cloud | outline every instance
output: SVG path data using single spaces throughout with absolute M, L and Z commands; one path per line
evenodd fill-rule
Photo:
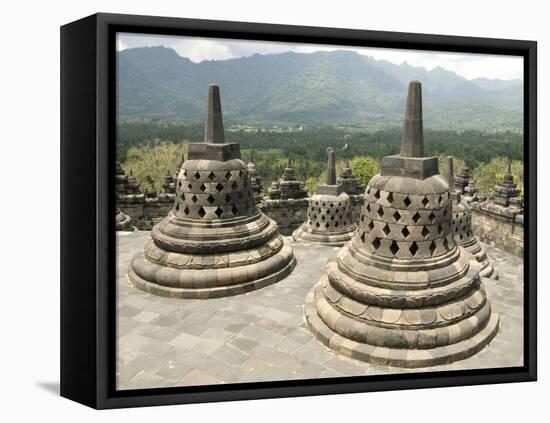
M 523 58 L 516 56 L 507 56 L 476 54 L 453 53 L 373 48 L 357 48 L 341 46 L 252 41 L 161 35 L 118 33 L 117 38 L 117 50 L 121 51 L 129 48 L 160 45 L 174 49 L 178 54 L 197 63 L 206 60 L 223 60 L 240 57 L 246 57 L 256 54 L 273 54 L 291 51 L 302 53 L 310 53 L 318 51 L 348 50 L 373 57 L 378 60 L 386 60 L 396 64 L 406 62 L 413 66 L 423 67 L 430 70 L 438 66 L 458 74 L 468 79 L 483 77 L 491 79 L 523 79 Z

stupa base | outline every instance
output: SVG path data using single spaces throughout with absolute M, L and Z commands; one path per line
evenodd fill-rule
M 132 259 L 129 268 L 128 277 L 133 286 L 148 293 L 165 297 L 195 299 L 202 299 L 217 298 L 242 294 L 259 289 L 282 280 L 291 273 L 297 263 L 291 246 L 288 241 L 284 239 L 284 244 L 279 252 L 260 262 L 242 266 L 213 269 L 182 269 L 164 268 L 147 260 L 142 252 Z
M 131 217 L 126 214 L 118 210 L 116 214 L 116 230 L 119 231 L 133 231 L 134 228 L 132 227 L 131 222 Z
M 498 280 L 499 278 L 497 270 L 491 265 L 487 264 L 485 267 L 480 270 L 480 276 L 486 278 L 495 279 L 493 280 Z
M 340 335 L 327 326 L 318 315 L 315 303 L 315 291 L 321 288 L 322 281 L 313 287 L 306 297 L 304 312 L 308 327 L 317 339 L 325 345 L 338 353 L 354 359 L 374 364 L 381 365 L 408 368 L 415 368 L 436 366 L 450 363 L 467 358 L 475 354 L 487 346 L 497 333 L 499 325 L 499 317 L 497 313 L 491 313 L 486 325 L 481 330 L 471 337 L 452 344 L 426 349 L 404 349 L 381 347 L 357 342 Z
M 293 232 L 292 236 L 295 241 L 301 241 L 330 246 L 342 246 L 352 239 L 355 230 L 349 232 L 324 234 L 325 233 L 315 233 L 309 232 L 300 227 Z
M 473 243 L 475 244 L 465 246 L 465 249 L 472 254 L 481 266 L 480 273 L 479 273 L 481 277 L 495 279 L 493 280 L 498 280 L 498 272 L 494 266 L 490 262 L 486 254 L 486 249 L 478 242 Z

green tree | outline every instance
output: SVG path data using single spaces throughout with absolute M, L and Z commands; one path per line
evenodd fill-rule
M 502 182 L 504 176 L 508 169 L 509 159 L 504 157 L 496 157 L 488 163 L 481 164 L 472 172 L 480 195 L 487 196 L 493 191 L 494 187 L 497 182 Z M 524 184 L 523 186 L 524 167 L 523 162 L 518 160 L 512 160 L 512 172 L 515 182 L 523 195 Z
M 147 145 L 140 147 L 132 147 L 127 151 L 126 158 L 122 165 L 127 175 L 131 171 L 143 190 L 152 186 L 147 177 L 152 178 L 153 186 L 157 191 L 161 191 L 165 176 L 168 172 L 172 175 L 176 173 L 182 154 L 186 153 L 187 149 L 187 142 L 183 142 L 179 144 L 163 142 L 156 144 Z
M 350 162 L 350 166 L 352 170 L 353 175 L 357 177 L 365 187 L 367 185 L 372 177 L 380 172 L 380 162 L 374 158 L 370 156 L 358 156 L 353 158 Z

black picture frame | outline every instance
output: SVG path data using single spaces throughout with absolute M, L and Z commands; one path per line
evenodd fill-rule
M 328 394 L 530 381 L 537 378 L 537 279 L 536 254 L 537 236 L 536 173 L 537 125 L 537 43 L 527 41 L 297 26 L 110 14 L 99 13 L 61 27 L 61 395 L 97 409 Z M 130 32 L 308 43 L 491 54 L 515 55 L 524 57 L 524 137 L 525 183 L 524 366 L 520 367 L 321 379 L 249 383 L 225 385 L 115 391 L 115 233 L 114 229 L 115 199 L 114 195 L 115 127 L 115 36 L 117 32 Z

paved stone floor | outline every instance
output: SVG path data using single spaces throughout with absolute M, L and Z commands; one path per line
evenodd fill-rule
M 327 259 L 334 256 L 338 248 L 299 243 L 293 243 L 298 264 L 290 276 L 275 284 L 247 294 L 219 299 L 193 300 L 164 298 L 144 293 L 131 286 L 127 277 L 129 259 L 141 249 L 149 236 L 149 232 L 118 232 L 117 282 L 118 286 L 117 357 L 117 389 L 129 389 L 310 378 L 336 377 L 401 372 L 517 366 L 523 365 L 523 263 L 521 259 L 489 247 L 488 254 L 499 269 L 500 281 L 485 280 L 493 307 L 501 316 L 499 333 L 489 346 L 472 357 L 449 365 L 410 370 L 372 365 L 337 355 L 316 340 L 307 329 L 303 314 L 303 305 L 306 294 L 322 275 Z

